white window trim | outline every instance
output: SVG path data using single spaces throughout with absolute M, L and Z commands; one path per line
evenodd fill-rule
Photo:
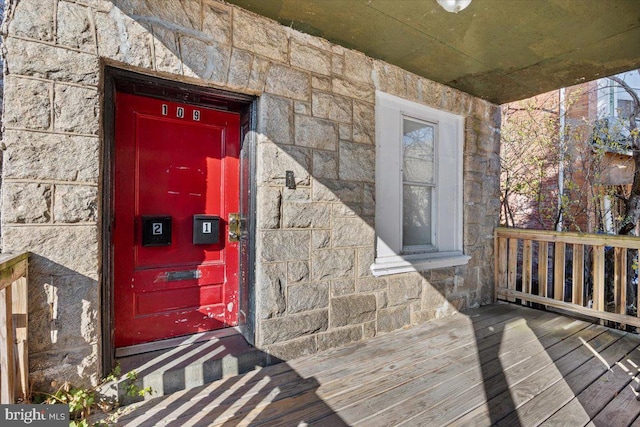
M 457 266 L 467 264 L 471 257 L 463 254 L 463 173 L 464 117 L 438 110 L 382 92 L 376 91 L 376 210 L 375 214 L 376 234 L 376 259 L 371 268 L 372 273 L 376 276 Z M 402 254 L 402 163 L 401 137 L 403 116 L 436 124 L 438 133 L 436 165 L 435 215 L 433 219 L 435 238 L 433 244 L 434 248 L 422 253 Z

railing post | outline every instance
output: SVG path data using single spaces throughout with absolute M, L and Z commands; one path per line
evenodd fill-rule
M 0 390 L 0 404 L 11 404 L 15 403 L 14 387 L 15 387 L 15 370 L 14 347 L 14 340 L 12 314 L 12 285 L 9 285 L 0 292 Z
M 26 402 L 29 393 L 28 374 L 28 305 L 27 301 L 28 283 L 28 274 L 26 261 L 24 261 L 24 276 L 16 280 L 12 285 L 12 292 L 13 320 L 15 331 L 16 355 L 18 372 L 15 383 L 15 396 Z

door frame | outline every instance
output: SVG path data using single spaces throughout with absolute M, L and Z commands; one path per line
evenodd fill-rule
M 102 101 L 100 163 L 100 203 L 98 224 L 100 264 L 101 330 L 102 376 L 108 375 L 115 366 L 114 305 L 114 255 L 112 226 L 114 219 L 115 133 L 115 91 L 131 93 L 171 101 L 175 101 L 240 114 L 241 147 L 240 162 L 240 208 L 243 231 L 240 243 L 238 292 L 239 296 L 238 327 L 249 343 L 254 344 L 255 318 L 255 215 L 249 213 L 255 212 L 255 170 L 257 111 L 257 97 L 184 82 L 171 80 L 147 73 L 143 70 L 134 71 L 103 62 L 102 67 Z

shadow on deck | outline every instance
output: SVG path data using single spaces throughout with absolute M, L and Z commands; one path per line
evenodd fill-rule
M 152 426 L 221 425 L 361 425 L 365 426 L 418 425 L 503 425 L 507 426 L 560 425 L 590 425 L 603 426 L 640 424 L 640 403 L 636 398 L 640 359 L 640 336 L 556 314 L 500 302 L 400 331 L 379 336 L 372 339 L 261 369 L 127 407 L 117 421 L 118 425 Z

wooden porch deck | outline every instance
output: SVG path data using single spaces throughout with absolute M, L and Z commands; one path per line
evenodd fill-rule
M 619 331 L 552 313 L 525 308 L 512 304 L 498 303 L 408 329 L 226 379 L 198 388 L 147 401 L 132 408 L 118 419 L 118 425 L 147 426 L 237 425 L 416 426 L 487 426 L 582 425 L 611 426 L 640 425 L 640 403 L 637 399 L 638 377 L 640 373 L 640 336 Z

